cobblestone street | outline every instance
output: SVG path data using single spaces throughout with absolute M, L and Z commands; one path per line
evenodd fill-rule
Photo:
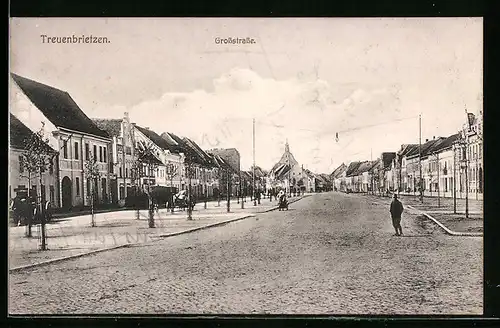
M 404 236 L 394 237 L 387 204 L 360 195 L 330 192 L 313 195 L 290 205 L 290 211 L 274 211 L 223 226 L 168 238 L 9 274 L 9 313 L 14 314 L 57 314 L 179 313 L 222 314 L 232 313 L 341 314 L 482 314 L 483 301 L 482 238 L 449 236 L 433 223 L 405 212 L 402 221 Z

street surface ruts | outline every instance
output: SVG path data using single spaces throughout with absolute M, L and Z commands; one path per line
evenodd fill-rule
M 356 194 L 324 193 L 309 197 L 291 205 L 288 212 L 275 211 L 219 227 L 127 248 L 10 274 L 9 313 L 38 313 L 90 314 L 99 313 L 181 313 L 218 314 L 232 313 L 339 314 L 482 314 L 482 238 L 448 236 L 427 220 L 405 213 L 402 222 L 405 237 L 395 237 L 387 206 Z

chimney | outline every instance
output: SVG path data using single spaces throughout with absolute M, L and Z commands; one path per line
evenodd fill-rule
M 433 140 L 435 140 L 435 138 L 437 137 L 433 136 Z
M 429 140 L 430 139 L 425 139 L 425 142 L 428 142 Z

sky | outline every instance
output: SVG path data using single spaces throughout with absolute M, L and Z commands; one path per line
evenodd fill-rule
M 235 147 L 240 152 L 242 168 L 249 169 L 253 162 L 253 122 L 255 118 L 255 164 L 268 170 L 281 158 L 286 141 L 298 162 L 316 173 L 330 173 L 342 163 L 358 160 L 375 160 L 383 152 L 396 152 L 402 144 L 419 142 L 419 114 L 422 122 L 422 140 L 457 133 L 466 118 L 465 109 L 477 114 L 482 106 L 483 23 L 481 18 L 183 18 L 12 18 L 10 22 L 10 71 L 66 91 L 90 118 L 121 118 L 127 111 L 132 121 L 157 132 L 171 132 L 191 138 L 204 149 Z M 92 44 L 45 44 L 41 35 L 60 37 L 89 35 L 106 37 L 110 43 Z M 254 38 L 254 44 L 216 44 L 218 38 Z

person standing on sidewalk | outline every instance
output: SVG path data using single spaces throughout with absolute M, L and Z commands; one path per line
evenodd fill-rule
M 403 212 L 404 209 L 402 203 L 398 200 L 397 195 L 398 194 L 394 194 L 393 201 L 392 201 L 390 206 L 390 210 L 392 221 L 393 226 L 396 232 L 396 236 L 404 235 L 403 234 L 401 224 L 401 216 Z

